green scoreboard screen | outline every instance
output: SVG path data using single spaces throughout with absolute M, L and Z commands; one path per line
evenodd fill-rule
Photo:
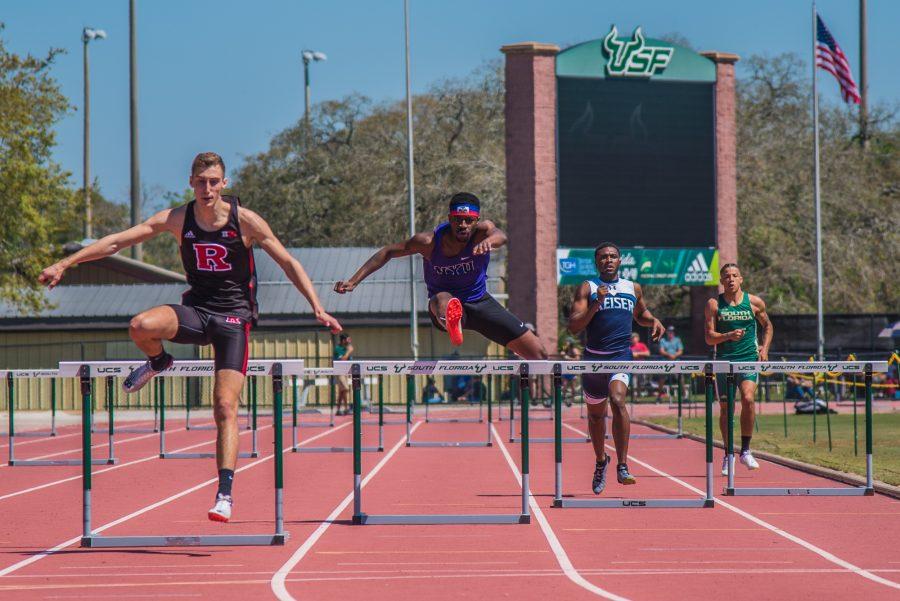
M 716 247 L 715 182 L 714 89 L 713 83 L 692 83 L 641 79 L 558 77 L 559 247 L 591 247 L 607 239 L 622 246 L 669 247 Z

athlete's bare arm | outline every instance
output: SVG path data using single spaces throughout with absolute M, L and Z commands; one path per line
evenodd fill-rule
M 640 284 L 634 284 L 635 294 L 637 300 L 635 305 L 634 314 L 634 319 L 639 325 L 651 328 L 651 339 L 655 342 L 659 341 L 665 332 L 665 328 L 660 321 L 652 315 L 644 300 Z
M 718 299 L 712 298 L 707 303 L 705 309 L 705 341 L 707 345 L 714 346 L 729 341 L 735 341 L 741 339 L 744 334 L 743 328 L 724 333 L 720 333 L 716 331 L 717 316 L 718 310 Z
M 570 309 L 569 318 L 567 326 L 569 331 L 574 334 L 578 334 L 585 329 L 593 317 L 601 308 L 603 300 L 607 293 L 607 288 L 603 286 L 598 287 L 598 298 L 592 302 L 590 300 L 590 285 L 586 282 L 582 282 L 577 291 Z
M 473 249 L 473 254 L 478 255 L 488 253 L 495 249 L 499 248 L 506 244 L 508 239 L 505 233 L 501 230 L 490 220 L 485 220 L 479 222 L 476 226 L 474 235 L 476 244 Z
M 759 357 L 760 361 L 768 361 L 768 355 L 774 333 L 774 328 L 767 314 L 765 302 L 760 298 L 750 294 L 750 302 L 756 319 L 759 324 L 762 331 L 762 342 L 759 347 Z
M 183 225 L 185 208 L 183 206 L 160 211 L 142 223 L 123 231 L 106 236 L 43 270 L 39 277 L 39 282 L 51 289 L 57 285 L 68 268 L 78 264 L 92 261 L 110 256 L 120 251 L 155 237 L 164 232 L 171 232 L 178 240 Z
M 403 242 L 388 245 L 382 248 L 363 264 L 349 280 L 342 280 L 337 282 L 334 287 L 335 292 L 342 294 L 352 291 L 361 281 L 382 267 L 391 259 L 419 253 L 429 259 L 433 248 L 434 237 L 432 232 L 417 234 Z
M 253 211 L 240 207 L 238 213 L 242 232 L 250 238 L 251 242 L 260 246 L 282 269 L 294 285 L 309 302 L 319 323 L 327 327 L 334 333 L 340 332 L 342 328 L 339 322 L 325 311 L 315 291 L 313 284 L 299 261 L 291 255 L 275 235 L 266 221 Z

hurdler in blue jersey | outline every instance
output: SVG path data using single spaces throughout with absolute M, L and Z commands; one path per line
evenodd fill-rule
M 351 292 L 368 276 L 382 267 L 391 259 L 416 254 L 422 255 L 424 275 L 429 297 L 429 313 L 434 324 L 438 329 L 448 332 L 452 344 L 457 346 L 463 343 L 463 329 L 474 330 L 491 340 L 506 347 L 524 359 L 545 359 L 547 355 L 535 334 L 528 329 L 523 322 L 499 304 L 487 291 L 487 272 L 491 251 L 507 243 L 507 236 L 490 221 L 480 219 L 480 201 L 474 194 L 462 192 L 453 195 L 449 203 L 448 220 L 429 232 L 419 233 L 405 241 L 383 247 L 361 266 L 351 278 L 337 282 L 333 290 L 342 294 Z
M 157 374 L 171 366 L 174 359 L 164 350 L 163 341 L 212 346 L 214 351 L 215 379 L 213 405 L 217 431 L 217 466 L 219 481 L 215 504 L 206 514 L 211 521 L 228 522 L 232 511 L 231 490 L 238 450 L 237 409 L 249 356 L 249 333 L 256 320 L 256 282 L 252 246 L 257 244 L 277 262 L 297 289 L 307 298 L 318 321 L 337 333 L 341 325 L 323 310 L 312 284 L 298 261 L 291 256 L 260 216 L 240 206 L 238 198 L 221 194 L 227 183 L 223 159 L 215 153 L 201 153 L 193 160 L 189 180 L 195 199 L 186 205 L 165 209 L 135 227 L 107 236 L 44 270 L 39 281 L 51 287 L 57 284 L 68 267 L 102 258 L 167 232 L 178 241 L 183 266 L 190 288 L 184 293 L 181 304 L 161 305 L 142 312 L 131 320 L 129 334 L 138 347 L 149 359 L 129 375 L 123 384 L 126 392 L 136 392 Z
M 652 329 L 651 336 L 655 342 L 664 334 L 664 328 L 645 305 L 640 285 L 617 276 L 621 260 L 619 248 L 614 243 L 604 242 L 595 249 L 595 260 L 599 277 L 583 282 L 579 287 L 571 307 L 568 328 L 574 335 L 586 330 L 584 360 L 607 361 L 632 361 L 630 342 L 633 321 Z M 626 485 L 635 484 L 636 480 L 627 467 L 628 445 L 630 433 L 630 421 L 625 405 L 625 399 L 631 376 L 624 372 L 611 374 L 593 374 L 581 376 L 584 396 L 588 409 L 589 429 L 596 457 L 596 463 L 591 488 L 596 495 L 605 489 L 606 468 L 610 461 L 605 449 L 607 405 L 612 404 L 612 432 L 617 455 L 617 482 Z

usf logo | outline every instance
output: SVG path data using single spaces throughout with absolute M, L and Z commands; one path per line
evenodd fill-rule
M 618 40 L 618 30 L 614 25 L 603 41 L 603 49 L 607 59 L 606 70 L 606 76 L 635 77 L 648 77 L 661 72 L 669 65 L 675 48 L 663 46 L 650 46 L 646 44 L 644 36 L 640 27 L 636 28 L 630 40 Z

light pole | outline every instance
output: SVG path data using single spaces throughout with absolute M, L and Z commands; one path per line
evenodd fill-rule
M 414 154 L 412 99 L 410 78 L 409 5 L 408 0 L 404 0 L 405 83 L 406 89 L 407 143 L 407 171 L 410 238 L 416 234 L 415 220 Z M 411 349 L 414 359 L 418 359 L 419 348 L 418 331 L 418 315 L 415 280 L 415 258 L 410 254 L 409 261 L 410 307 Z
M 311 62 L 323 62 L 327 60 L 327 56 L 321 52 L 310 50 L 303 50 L 301 54 L 304 68 L 305 106 L 304 118 L 305 126 L 305 132 L 304 139 L 308 138 L 310 125 L 309 121 L 310 107 L 310 85 L 309 66 Z
M 88 45 L 92 39 L 106 39 L 106 31 L 85 27 L 82 33 L 83 49 L 84 95 L 83 118 L 84 122 L 83 143 L 83 190 L 85 207 L 84 238 L 89 239 L 93 238 L 92 217 L 92 211 L 90 189 L 90 91 Z

